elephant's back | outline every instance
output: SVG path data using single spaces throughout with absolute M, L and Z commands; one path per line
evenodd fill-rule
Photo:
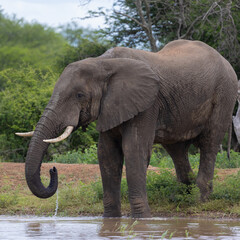
M 216 61 L 221 61 L 221 56 L 216 50 L 204 43 L 199 41 L 181 40 L 176 40 L 169 43 L 161 50 L 157 53 L 158 57 L 165 62 L 169 64 L 169 61 L 174 63 L 178 66 L 182 68 L 184 66 L 195 67 L 193 66 L 200 67 L 206 63 L 210 63 L 214 61 L 214 64 L 216 64 Z
M 157 61 L 155 61 L 155 65 L 158 70 L 160 75 L 164 78 L 168 79 L 168 83 L 179 81 L 185 84 L 192 84 L 196 81 L 196 84 L 210 84 L 209 81 L 212 82 L 212 86 L 215 85 L 222 84 L 218 81 L 224 77 L 227 82 L 231 79 L 230 81 L 236 82 L 236 75 L 233 69 L 226 59 L 223 58 L 216 50 L 204 43 L 199 41 L 181 40 L 177 40 L 171 42 L 165 46 L 162 50 L 156 53 L 157 57 Z
M 194 55 L 199 57 L 200 56 L 208 54 L 218 54 L 218 52 L 214 49 L 208 45 L 203 42 L 199 41 L 183 40 L 177 40 L 170 42 L 163 47 L 157 54 L 167 57 L 167 56 L 171 57 L 175 56 L 177 57 L 181 57 L 182 55 L 187 56 L 194 56 Z

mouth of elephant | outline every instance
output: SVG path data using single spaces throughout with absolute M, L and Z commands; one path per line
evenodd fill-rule
M 89 115 L 83 111 L 80 111 L 78 124 L 77 125 L 74 130 L 76 130 L 81 127 L 83 128 L 81 129 L 85 132 L 88 125 L 89 125 L 90 121 Z

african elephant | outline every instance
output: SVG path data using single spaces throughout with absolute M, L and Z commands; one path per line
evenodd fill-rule
M 212 184 L 216 155 L 225 133 L 231 121 L 233 108 L 237 97 L 237 77 L 231 65 L 214 49 L 200 41 L 176 40 L 168 44 L 160 51 L 156 53 L 122 47 L 113 48 L 97 58 L 90 58 L 69 64 L 64 70 L 56 84 L 51 98 L 33 133 L 26 133 L 32 136 L 26 159 L 26 179 L 31 192 L 41 198 L 47 198 L 53 195 L 57 189 L 58 181 L 56 167 L 50 170 L 51 179 L 48 188 L 44 187 L 40 179 L 40 169 L 42 160 L 49 144 L 63 139 L 81 126 L 85 126 L 91 122 L 97 120 L 97 129 L 100 133 L 98 145 L 98 156 L 102 179 L 104 194 L 104 217 L 121 217 L 120 188 L 122 174 L 123 160 L 125 161 L 132 217 L 150 217 L 150 211 L 147 199 L 146 186 L 146 173 L 150 159 L 153 142 L 162 144 L 172 158 L 174 163 L 178 180 L 187 184 L 191 181 L 189 177 L 192 171 L 188 158 L 188 149 L 191 143 L 200 148 L 200 164 L 196 182 L 200 190 L 202 200 L 207 199 L 212 190 Z M 56 138 L 65 128 L 66 130 L 60 137 Z

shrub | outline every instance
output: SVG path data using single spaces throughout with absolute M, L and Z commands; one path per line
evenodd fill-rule
M 53 160 L 54 162 L 63 163 L 83 163 L 94 164 L 98 163 L 97 152 L 97 146 L 95 145 L 93 145 L 88 148 L 89 149 L 82 150 L 81 148 L 76 151 L 75 150 L 67 152 L 66 154 L 57 154 L 53 156 Z
M 217 155 L 216 163 L 215 167 L 218 168 L 223 168 L 221 169 L 230 168 L 239 168 L 240 166 L 240 154 L 239 152 L 235 152 L 232 150 L 231 149 L 230 155 L 230 159 L 227 158 L 227 152 L 225 151 L 222 153 L 219 152 Z
M 214 186 L 214 190 L 212 194 L 211 195 L 211 199 L 223 199 L 228 200 L 232 202 L 239 202 L 240 200 L 240 172 L 239 170 L 237 175 L 231 175 L 227 177 L 226 178 L 224 181 L 220 182 L 216 182 Z
M 153 150 L 151 158 L 150 163 L 152 166 L 156 166 L 162 168 L 174 168 L 174 165 L 172 160 L 170 156 L 166 155 L 165 156 L 162 152 L 158 151 L 155 151 Z
M 53 155 L 53 161 L 60 163 L 83 163 L 96 164 L 98 163 L 97 152 L 97 145 L 93 144 L 88 148 L 80 148 L 76 151 L 77 150 L 69 151 L 64 154 L 57 154 Z M 174 165 L 172 160 L 170 156 L 166 154 L 162 148 L 153 148 L 153 150 L 150 162 L 151 165 L 156 167 L 163 168 L 173 169 Z M 224 169 L 229 168 L 240 168 L 240 153 L 231 151 L 231 157 L 230 161 L 227 157 L 227 152 L 225 151 L 222 153 L 218 153 L 217 155 L 215 167 Z M 200 153 L 189 155 L 189 159 L 192 169 L 198 169 L 199 165 L 200 157 Z
M 149 202 L 152 203 L 159 203 L 163 201 L 174 202 L 172 203 L 183 204 L 195 204 L 198 200 L 200 195 L 199 194 L 199 189 L 193 184 L 189 185 L 189 186 L 178 182 L 176 178 L 170 171 L 164 170 L 159 174 L 155 173 L 152 172 L 148 174 L 147 181 L 147 187 Z
M 158 174 L 151 171 L 147 176 L 147 192 L 148 196 L 149 204 L 160 204 L 163 202 L 169 202 L 174 203 L 178 205 L 192 205 L 198 202 L 199 198 L 199 189 L 193 184 L 189 186 L 178 182 L 176 178 L 170 171 L 165 170 Z M 69 186 L 60 192 L 61 196 L 61 204 L 60 202 L 61 207 L 66 206 L 69 199 L 73 199 L 70 205 L 75 205 L 79 204 L 79 201 L 91 204 L 93 204 L 101 202 L 103 198 L 103 192 L 101 179 L 89 184 L 80 183 L 77 188 L 73 188 Z M 121 196 L 122 202 L 128 203 L 128 190 L 127 181 L 124 177 L 121 184 Z
M 13 133 L 18 132 L 23 132 L 33 130 L 45 107 L 51 95 L 54 83 L 58 76 L 51 70 L 43 70 L 34 68 L 30 66 L 22 66 L 22 69 L 7 69 L 0 72 L 0 81 L 4 82 L 5 89 L 0 92 L 0 150 L 5 161 L 13 160 L 16 161 L 23 161 L 23 157 L 26 153 L 28 144 L 30 140 L 29 138 L 20 138 Z
M 231 149 L 230 160 L 227 157 L 227 152 L 223 150 L 223 153 L 218 152 L 220 153 L 217 154 L 215 167 L 218 168 L 224 169 L 229 168 L 239 168 L 240 166 L 240 154 L 239 152 L 235 152 Z M 153 167 L 154 166 L 162 168 L 170 168 L 170 169 L 174 168 L 174 165 L 172 160 L 170 156 L 163 152 L 155 149 L 153 149 L 152 155 L 150 163 Z M 199 152 L 195 154 L 189 154 L 189 159 L 191 166 L 193 169 L 197 169 L 199 166 L 200 156 Z

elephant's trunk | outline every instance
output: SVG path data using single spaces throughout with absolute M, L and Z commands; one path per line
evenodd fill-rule
M 40 171 L 43 158 L 47 150 L 49 143 L 42 142 L 44 141 L 42 140 L 50 138 L 54 136 L 54 131 L 51 130 L 50 126 L 53 127 L 53 122 L 49 123 L 49 119 L 46 115 L 42 117 L 37 125 L 30 143 L 26 159 L 25 170 L 25 174 L 27 183 L 29 187 L 33 194 L 40 198 L 47 198 L 52 196 L 56 192 L 58 185 L 58 181 L 57 170 L 54 166 L 50 171 L 51 178 L 50 183 L 48 187 L 46 187 L 42 184 L 40 176 Z

